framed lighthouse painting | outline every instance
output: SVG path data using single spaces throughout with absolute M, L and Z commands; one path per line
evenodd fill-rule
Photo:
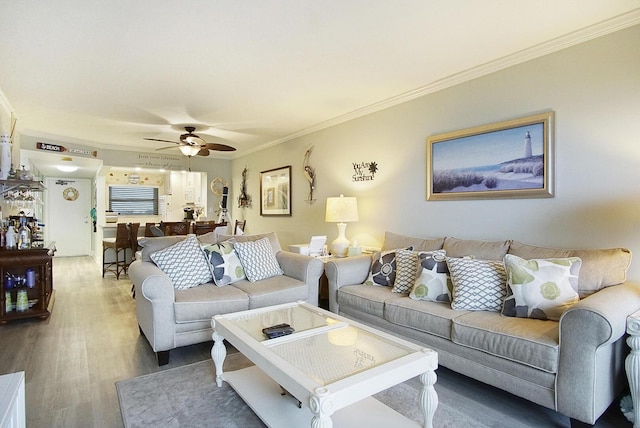
M 554 111 L 547 112 L 491 124 L 430 136 L 427 140 L 427 200 L 451 200 L 517 198 L 542 198 L 553 197 L 554 147 Z

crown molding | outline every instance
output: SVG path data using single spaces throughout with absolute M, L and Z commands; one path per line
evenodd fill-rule
M 632 11 L 573 32 L 481 65 L 460 72 L 418 88 L 336 117 L 303 129 L 280 139 L 275 140 L 243 154 L 254 152 L 346 122 L 366 115 L 371 114 L 462 83 L 500 71 L 509 67 L 523 63 L 618 31 L 635 25 L 640 24 L 640 8 Z

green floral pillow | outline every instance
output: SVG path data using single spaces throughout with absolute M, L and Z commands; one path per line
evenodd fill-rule
M 438 302 L 451 302 L 451 290 L 452 286 L 446 261 L 446 253 L 443 249 L 430 252 L 420 252 L 418 255 L 419 265 L 419 271 L 409 295 L 410 298 L 416 300 L 424 300 Z
M 548 320 L 559 320 L 562 313 L 579 300 L 578 291 L 578 277 L 582 262 L 579 257 L 539 259 L 526 260 L 514 255 L 507 254 L 504 259 L 507 276 L 508 293 L 503 306 L 502 314 L 507 316 Z

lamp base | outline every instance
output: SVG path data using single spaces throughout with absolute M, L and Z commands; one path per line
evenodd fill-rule
M 331 247 L 331 254 L 336 257 L 346 257 L 348 249 L 350 243 L 345 234 L 347 223 L 337 223 L 338 231 L 338 237 L 332 242 Z

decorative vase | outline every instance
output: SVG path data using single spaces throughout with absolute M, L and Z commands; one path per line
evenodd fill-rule
M 9 178 L 9 171 L 12 167 L 11 158 L 11 145 L 9 135 L 6 131 L 2 135 L 0 143 L 0 179 L 5 180 Z

